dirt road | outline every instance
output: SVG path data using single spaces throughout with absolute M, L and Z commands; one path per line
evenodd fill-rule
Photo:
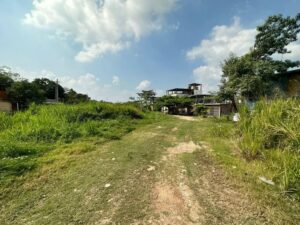
M 229 174 L 224 166 L 215 159 L 217 149 L 227 148 L 220 138 L 210 141 L 208 137 L 212 124 L 201 121 L 178 118 L 170 118 L 158 123 L 142 127 L 119 140 L 105 144 L 89 143 L 76 143 L 57 150 L 62 155 L 58 158 L 57 153 L 45 157 L 46 166 L 15 181 L 15 188 L 1 197 L 0 224 L 103 224 L 161 224 L 165 225 L 208 224 L 297 224 L 297 215 L 293 218 L 286 212 L 281 211 L 274 206 L 263 205 L 252 192 L 250 186 L 242 180 L 234 178 Z

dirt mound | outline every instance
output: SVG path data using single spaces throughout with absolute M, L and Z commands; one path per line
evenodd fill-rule
M 177 146 L 173 147 L 167 149 L 168 153 L 173 154 L 191 153 L 193 153 L 196 149 L 200 149 L 201 147 L 197 145 L 192 141 L 189 142 L 183 142 L 178 144 Z

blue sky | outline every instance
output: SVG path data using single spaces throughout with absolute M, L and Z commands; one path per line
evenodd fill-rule
M 300 11 L 299 0 L 150 0 L 41 0 L 37 1 L 25 0 L 0 0 L 0 64 L 10 67 L 26 78 L 31 79 L 38 77 L 58 78 L 63 86 L 85 93 L 98 100 L 125 101 L 141 89 L 155 89 L 159 95 L 167 89 L 177 87 L 185 87 L 188 83 L 195 82 L 203 83 L 205 92 L 216 90 L 221 75 L 220 63 L 232 52 L 238 55 L 244 54 L 253 44 L 256 26 L 261 23 L 270 15 L 281 13 L 293 16 Z M 294 52 L 287 57 L 294 59 L 300 59 L 300 43 L 296 42 L 289 47 Z

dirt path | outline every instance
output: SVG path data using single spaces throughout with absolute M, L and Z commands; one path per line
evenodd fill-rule
M 192 116 L 185 116 L 175 115 L 174 117 L 178 118 L 182 120 L 191 121 L 196 121 L 196 118 Z
M 265 224 L 267 222 L 253 202 L 253 205 L 249 196 L 228 180 L 221 169 L 214 165 L 214 164 L 205 153 L 207 146 L 204 142 L 202 146 L 196 145 L 193 141 L 179 143 L 175 146 L 167 149 L 168 154 L 162 158 L 163 165 L 163 169 L 159 175 L 159 179 L 155 184 L 153 190 L 153 202 L 156 214 L 158 219 L 150 220 L 152 224 L 178 225 L 184 224 L 253 224 Z M 182 164 L 180 158 L 185 154 L 196 154 L 201 160 L 191 165 L 201 171 L 196 179 L 192 179 L 187 175 L 188 168 Z
M 257 224 L 297 224 L 297 220 L 292 218 L 288 212 L 283 212 L 282 208 L 262 205 L 249 189 L 245 181 L 236 179 L 226 173 L 224 165 L 219 164 L 213 154 L 217 153 L 209 140 L 201 137 L 208 132 L 212 125 L 204 120 L 191 121 L 190 117 L 180 117 L 176 119 L 172 117 L 163 121 L 142 127 L 119 140 L 99 145 L 93 142 L 76 143 L 57 150 L 61 157 L 48 155 L 44 160 L 48 163 L 43 167 L 14 181 L 13 187 L 0 197 L 0 224 L 8 225 L 73 224 L 125 225 L 129 224 L 140 225 L 194 225 L 244 224 L 248 225 Z M 75 151 L 79 154 L 69 154 Z M 223 149 L 223 144 L 218 146 Z

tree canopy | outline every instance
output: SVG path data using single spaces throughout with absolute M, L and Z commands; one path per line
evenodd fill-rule
M 177 97 L 169 96 L 162 96 L 156 100 L 155 105 L 156 110 L 160 110 L 161 108 L 165 106 L 170 108 L 174 107 L 175 108 L 180 108 L 191 107 L 193 103 L 193 101 L 191 98 L 187 97 L 181 97 L 175 96 Z
M 5 91 L 7 95 L 9 100 L 14 103 L 18 103 L 21 110 L 29 106 L 29 104 L 34 103 L 39 104 L 45 102 L 46 99 L 55 99 L 55 91 L 58 84 L 58 88 L 59 98 L 62 102 L 73 104 L 85 101 L 89 101 L 90 99 L 88 95 L 78 93 L 72 89 L 67 91 L 60 85 L 56 82 L 46 78 L 38 78 L 31 82 L 25 79 L 22 79 L 18 73 L 12 72 L 10 68 L 6 67 L 0 67 L 0 91 Z
M 287 71 L 290 68 L 296 67 L 300 65 L 300 61 L 282 60 L 278 60 L 273 56 L 280 54 L 286 54 L 290 53 L 287 49 L 287 45 L 297 40 L 297 36 L 300 31 L 300 14 L 298 14 L 294 17 L 284 17 L 281 15 L 275 15 L 268 18 L 263 25 L 257 27 L 258 34 L 256 36 L 255 43 L 252 49 L 250 49 L 248 53 L 240 57 L 231 54 L 222 64 L 222 76 L 220 88 L 218 94 L 221 99 L 230 99 L 235 105 L 235 97 L 238 95 L 249 100 L 256 100 L 262 96 L 268 95 L 272 95 L 276 87 L 277 80 L 279 79 L 275 73 Z

